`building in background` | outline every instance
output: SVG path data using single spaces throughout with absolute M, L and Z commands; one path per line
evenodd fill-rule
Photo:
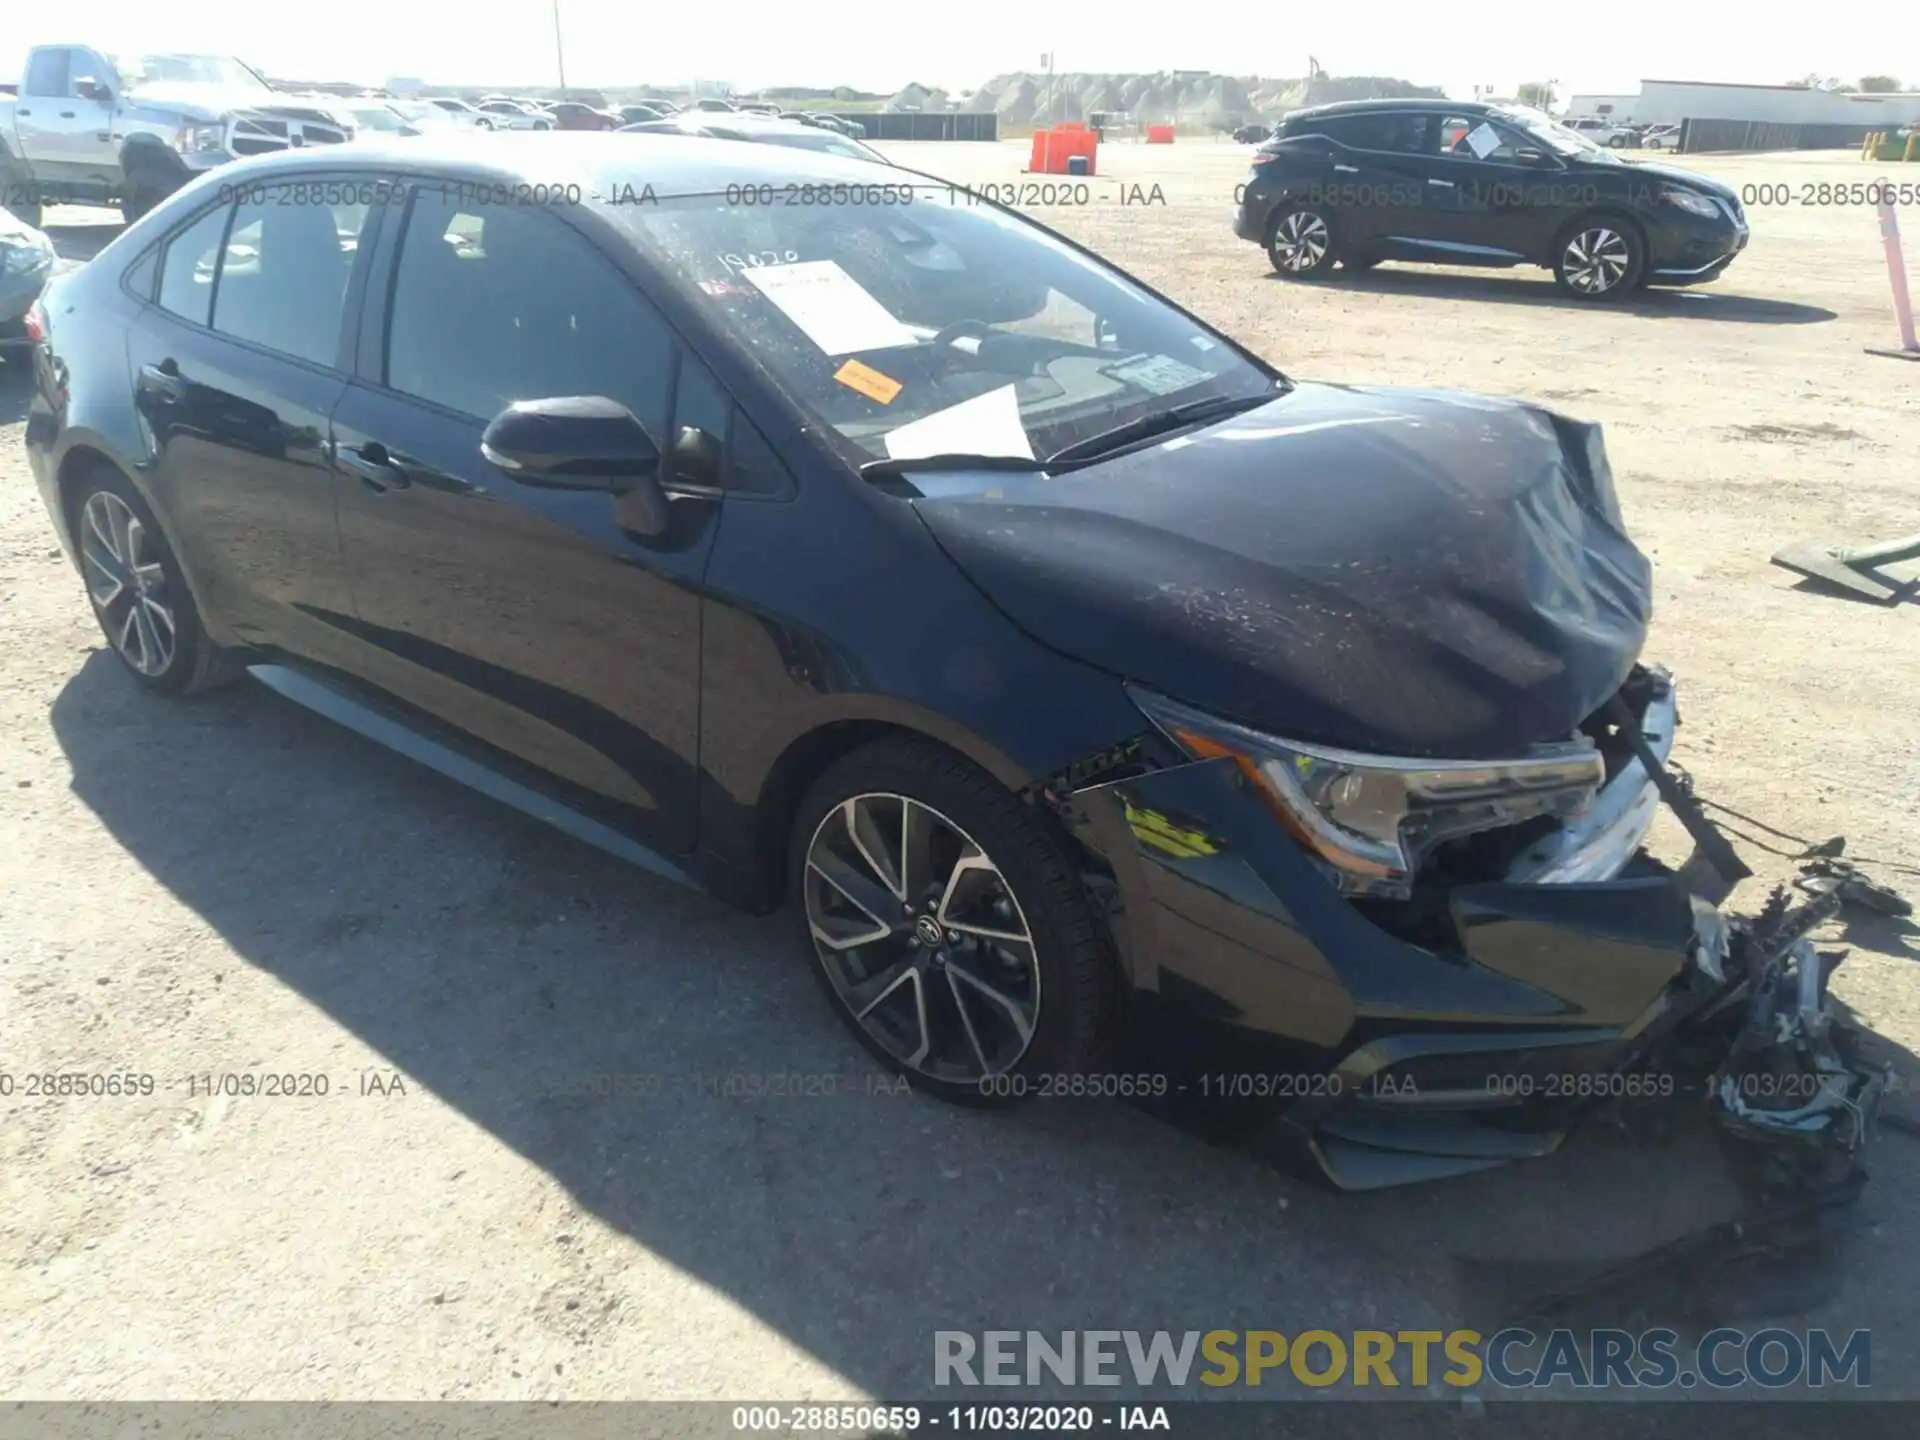
M 397 97 L 408 98 L 421 95 L 429 88 L 424 80 L 416 77 L 394 77 L 387 80 L 384 87 L 389 94 Z
M 1871 130 L 1893 129 L 1920 121 L 1920 92 L 1866 94 L 1781 85 L 1753 85 L 1644 79 L 1637 95 L 1574 95 L 1565 114 L 1570 118 L 1597 116 L 1625 125 L 1677 124 L 1687 120 L 1720 120 L 1779 125 L 1856 126 Z
M 1640 102 L 1640 94 L 1575 94 L 1569 100 L 1564 111 L 1565 118 L 1603 118 L 1618 124 L 1641 123 L 1635 112 Z

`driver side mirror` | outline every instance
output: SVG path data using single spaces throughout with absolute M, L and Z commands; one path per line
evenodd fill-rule
M 516 402 L 495 416 L 483 433 L 480 447 L 483 458 L 522 484 L 553 489 L 600 492 L 620 497 L 622 525 L 649 534 L 663 534 L 671 518 L 668 502 L 659 482 L 661 451 L 641 423 L 627 407 L 605 396 L 568 396 Z
M 91 76 L 82 76 L 73 82 L 74 93 L 80 98 L 101 103 L 112 103 L 114 96 L 111 88 L 99 79 Z

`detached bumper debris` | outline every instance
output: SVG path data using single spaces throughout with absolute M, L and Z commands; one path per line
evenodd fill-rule
M 1746 1015 L 1724 1062 L 1708 1082 L 1709 1102 L 1718 1121 L 1736 1136 L 1757 1141 L 1779 1141 L 1824 1148 L 1851 1158 L 1864 1148 L 1890 1074 L 1865 1067 L 1854 1053 L 1852 1031 L 1830 1011 L 1827 985 L 1841 958 L 1819 953 L 1805 933 L 1840 908 L 1840 891 L 1825 891 L 1795 912 L 1787 911 L 1781 891 L 1760 921 L 1742 923 L 1734 949 L 1744 951 Z

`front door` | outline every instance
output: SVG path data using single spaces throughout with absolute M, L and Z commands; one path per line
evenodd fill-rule
M 560 216 L 531 206 L 468 201 L 433 186 L 412 196 L 397 243 L 384 350 L 349 389 L 332 417 L 341 526 L 364 648 L 355 666 L 365 678 L 414 707 L 560 779 L 566 795 L 659 848 L 684 851 L 693 839 L 697 755 L 701 582 L 721 513 L 717 493 L 672 493 L 666 533 L 643 535 L 620 496 L 520 483 L 481 456 L 484 425 L 514 400 L 580 395 L 606 395 L 629 407 L 665 451 L 682 359 L 680 342 L 634 283 Z
M 1447 116 L 1436 133 L 1429 174 L 1431 219 L 1423 237 L 1438 253 L 1468 264 L 1501 264 L 1536 260 L 1546 254 L 1559 223 L 1578 206 L 1577 187 L 1565 181 L 1559 161 L 1546 153 L 1540 143 L 1504 123 L 1482 117 Z M 1539 157 L 1535 164 L 1523 164 L 1523 151 Z

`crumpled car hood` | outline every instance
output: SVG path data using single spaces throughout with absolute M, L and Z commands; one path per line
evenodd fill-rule
M 911 502 L 943 548 L 1015 623 L 1054 649 L 1202 708 L 1295 738 L 1375 753 L 1472 758 L 1514 756 L 1539 743 L 1564 740 L 1620 686 L 1640 654 L 1650 613 L 1650 565 L 1624 533 L 1598 428 L 1519 402 L 1440 391 L 1304 385 L 1256 410 L 1128 455 L 1055 477 L 987 475 L 979 489 Z

